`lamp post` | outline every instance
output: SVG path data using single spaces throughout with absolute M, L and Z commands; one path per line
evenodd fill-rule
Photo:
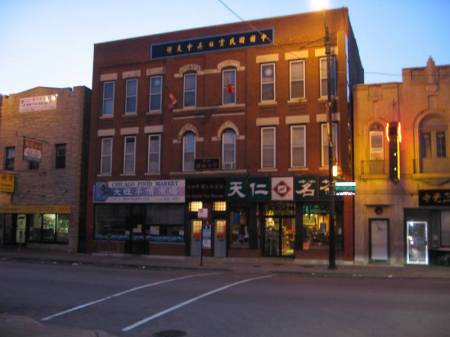
M 328 121 L 328 157 L 329 179 L 329 262 L 328 269 L 336 269 L 335 242 L 334 216 L 335 210 L 334 179 L 333 170 L 334 159 L 333 146 L 333 113 L 334 105 L 332 99 L 332 74 L 331 76 L 332 64 L 330 38 L 327 24 L 325 23 L 325 47 L 327 66 L 327 99 Z

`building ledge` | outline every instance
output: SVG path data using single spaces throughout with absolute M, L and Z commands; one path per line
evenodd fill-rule
M 390 177 L 386 174 L 363 174 L 360 176 L 360 180 L 388 180 L 389 178 Z
M 412 179 L 424 182 L 429 182 L 434 185 L 439 185 L 444 184 L 448 182 L 450 182 L 450 173 L 415 173 L 412 175 Z
M 247 104 L 225 104 L 221 105 L 201 106 L 173 109 L 174 114 L 175 113 L 192 112 L 198 112 L 208 110 L 217 110 L 221 111 L 236 110 L 236 109 L 241 110 L 245 109 L 246 105 Z
M 239 175 L 246 174 L 249 172 L 245 169 L 238 169 L 234 170 L 211 170 L 199 171 L 179 172 L 175 171 L 173 172 L 169 172 L 170 177 L 171 176 L 200 176 L 204 175 L 207 176 L 228 175 Z

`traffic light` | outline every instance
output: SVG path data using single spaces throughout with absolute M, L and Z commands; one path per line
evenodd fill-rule
M 401 131 L 401 126 L 400 122 L 392 122 L 386 124 L 386 137 L 388 141 L 389 145 L 389 177 L 394 183 L 398 183 L 400 180 L 400 153 Z

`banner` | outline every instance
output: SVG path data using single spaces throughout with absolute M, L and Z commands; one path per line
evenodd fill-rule
M 40 162 L 42 158 L 42 151 L 43 147 L 42 142 L 32 139 L 23 137 L 23 159 L 27 161 L 34 162 Z
M 19 112 L 32 112 L 36 111 L 55 110 L 57 105 L 57 94 L 52 95 L 38 96 L 22 98 L 21 97 L 19 105 Z
M 14 180 L 15 174 L 13 173 L 4 172 L 0 172 L 0 192 L 11 193 L 15 192 L 14 191 Z
M 120 181 L 98 182 L 94 185 L 94 202 L 101 203 L 185 203 L 185 180 L 152 180 L 150 181 Z

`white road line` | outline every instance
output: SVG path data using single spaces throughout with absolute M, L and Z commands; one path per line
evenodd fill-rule
M 190 299 L 177 305 L 171 307 L 153 315 L 141 320 L 122 329 L 123 332 L 126 332 L 157 318 L 194 302 L 206 297 L 225 290 L 232 287 L 242 284 L 261 279 L 269 278 L 275 276 L 274 274 L 257 277 L 246 279 L 226 285 L 216 289 L 209 291 L 198 296 Z
M 208 273 L 195 274 L 169 279 L 163 280 L 143 285 L 136 287 L 120 292 L 113 294 L 109 296 L 92 301 L 51 315 L 45 317 L 40 320 L 42 321 L 47 321 L 60 316 L 82 309 L 93 305 L 102 302 L 124 295 L 138 290 L 176 281 L 188 279 L 198 277 L 209 276 L 222 274 L 218 272 Z

